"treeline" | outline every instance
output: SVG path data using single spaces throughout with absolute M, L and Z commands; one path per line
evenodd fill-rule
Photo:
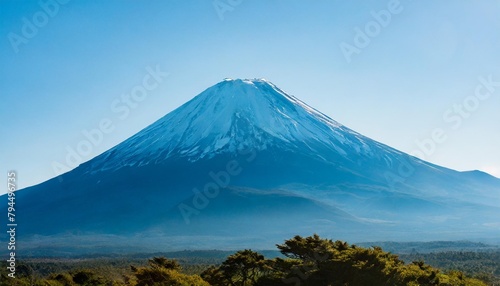
M 400 255 L 400 258 L 405 261 L 423 260 L 428 264 L 446 271 L 453 270 L 457 270 L 461 271 L 467 275 L 477 277 L 491 285 L 500 285 L 500 250 L 495 251 L 477 252 L 465 251 L 450 251 L 435 253 L 420 253 L 404 254 Z
M 0 270 L 1 285 L 47 285 L 51 286 L 74 285 L 127 285 L 144 286 L 149 285 L 190 286 L 223 286 L 310 285 L 318 286 L 325 285 L 376 285 L 423 285 L 460 286 L 489 285 L 481 280 L 467 276 L 462 272 L 456 270 L 444 272 L 421 261 L 406 263 L 396 255 L 384 251 L 379 247 L 364 248 L 344 242 L 324 239 L 314 235 L 309 237 L 296 236 L 276 246 L 283 256 L 270 259 L 259 253 L 248 249 L 239 251 L 230 255 L 220 263 L 211 266 L 205 265 L 186 271 L 186 263 L 182 267 L 178 260 L 161 257 L 155 257 L 144 263 L 131 263 L 126 270 L 121 267 L 123 261 L 113 265 L 102 265 L 95 269 L 77 269 L 49 274 L 43 277 L 39 277 L 33 273 L 33 269 L 21 269 L 16 279 L 8 278 L 4 270 Z
M 474 252 L 482 251 L 483 252 L 500 251 L 499 247 L 479 242 L 463 241 L 440 241 L 418 242 L 403 242 L 383 241 L 378 242 L 368 242 L 358 243 L 359 246 L 368 247 L 375 245 L 381 247 L 386 251 L 401 254 L 421 253 L 442 252 L 451 251 Z

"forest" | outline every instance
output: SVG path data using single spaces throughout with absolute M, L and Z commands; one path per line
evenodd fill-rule
M 51 286 L 72 285 L 128 285 L 133 286 L 160 285 L 189 286 L 187 285 L 242 286 L 288 285 L 340 285 L 395 285 L 447 285 L 451 286 L 500 285 L 500 251 L 493 249 L 485 251 L 450 251 L 426 253 L 413 252 L 397 255 L 388 252 L 377 246 L 363 247 L 345 242 L 321 238 L 317 235 L 306 237 L 296 236 L 276 245 L 278 251 L 255 251 L 248 249 L 232 252 L 215 250 L 197 251 L 184 251 L 165 253 L 126 255 L 99 257 L 52 258 L 48 257 L 26 258 L 16 267 L 16 278 L 7 277 L 6 262 L 2 263 L 0 273 L 0 285 L 47 285 Z

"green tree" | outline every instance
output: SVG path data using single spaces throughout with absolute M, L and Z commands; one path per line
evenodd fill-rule
M 150 267 L 137 267 L 131 266 L 131 269 L 137 280 L 137 286 L 211 286 L 198 275 L 187 275 L 179 272 L 183 270 L 176 260 L 169 259 L 162 257 L 155 257 L 148 261 Z
M 260 254 L 251 250 L 246 249 L 246 250 L 239 251 L 234 254 L 229 256 L 218 268 L 212 267 L 204 271 L 201 275 L 204 279 L 214 285 L 229 286 L 241 286 L 254 285 L 256 282 L 266 269 L 266 261 L 263 255 Z
M 163 257 L 152 257 L 154 258 L 148 260 L 148 264 L 153 268 L 162 268 L 169 269 L 177 271 L 181 271 L 182 269 L 179 263 L 174 259 L 170 259 Z
M 200 274 L 203 280 L 207 281 L 210 285 L 218 286 L 221 285 L 229 285 L 230 282 L 228 280 L 221 269 L 218 267 L 214 266 L 210 266 Z
M 309 237 L 296 236 L 276 246 L 287 259 L 276 258 L 272 260 L 268 260 L 264 263 L 272 270 L 261 276 L 255 285 L 300 285 L 305 286 L 312 285 L 316 286 L 325 285 L 365 285 L 380 286 L 391 285 L 395 286 L 422 285 L 436 285 L 445 286 L 452 285 L 477 286 L 486 284 L 478 280 L 466 277 L 462 273 L 453 272 L 445 274 L 421 261 L 415 262 L 407 265 L 395 255 L 384 251 L 379 247 L 365 248 L 350 245 L 346 242 L 321 239 L 317 234 Z
M 73 273 L 72 274 L 72 281 L 78 285 L 91 286 L 103 285 L 107 285 L 111 283 L 109 280 L 97 274 L 92 270 L 91 270 L 85 269 L 87 270 L 80 270 Z M 64 281 L 62 276 L 59 281 Z

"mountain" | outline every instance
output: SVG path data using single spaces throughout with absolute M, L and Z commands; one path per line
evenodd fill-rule
M 368 138 L 346 127 L 263 79 L 243 80 L 225 79 L 123 142 L 67 173 L 38 185 L 16 192 L 16 212 L 21 250 L 26 255 L 44 250 L 58 254 L 105 251 L 145 251 L 212 248 L 235 249 L 240 247 L 269 248 L 275 242 L 297 234 L 309 235 L 315 233 L 337 239 L 356 241 L 395 240 L 445 240 L 494 238 L 500 236 L 500 180 L 481 172 L 459 172 L 426 162 Z M 7 213 L 6 207 L 2 205 L 0 211 Z

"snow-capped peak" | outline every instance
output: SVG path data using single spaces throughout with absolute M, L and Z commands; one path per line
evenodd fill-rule
M 264 79 L 227 79 L 207 89 L 194 98 L 141 131 L 93 160 L 92 169 L 111 169 L 124 164 L 137 166 L 160 162 L 171 157 L 185 157 L 191 161 L 212 157 L 219 153 L 232 152 L 245 148 L 263 150 L 270 147 L 291 148 L 309 148 L 309 152 L 316 151 L 314 145 L 330 149 L 343 156 L 349 153 L 345 150 L 346 146 L 358 153 L 371 153 L 370 148 L 361 135 L 347 128 L 293 96 L 286 93 L 270 82 Z

